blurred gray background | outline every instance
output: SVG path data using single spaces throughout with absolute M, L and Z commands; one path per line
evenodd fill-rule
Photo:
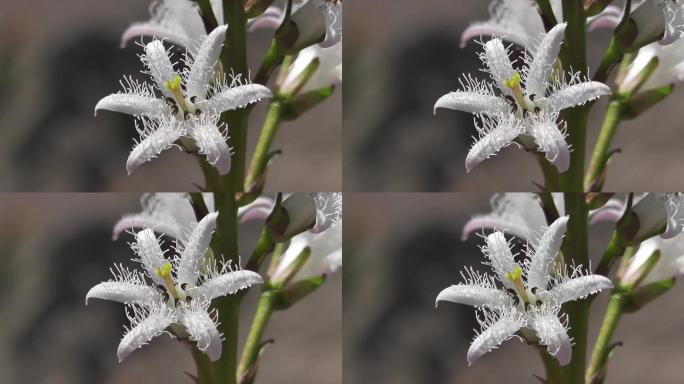
M 137 350 L 121 363 L 117 362 L 116 351 L 126 322 L 123 304 L 101 300 L 91 300 L 88 306 L 84 306 L 85 295 L 92 286 L 110 278 L 109 268 L 115 263 L 130 263 L 132 252 L 126 243 L 132 241 L 129 234 L 115 242 L 111 240 L 112 225 L 125 213 L 139 211 L 139 194 L 0 194 L 0 297 L 3 303 L 0 314 L 0 382 L 25 384 L 160 383 L 193 383 L 183 372 L 195 373 L 194 363 L 185 346 L 165 335 L 155 338 L 149 345 Z M 264 337 L 276 340 L 266 349 L 256 383 L 283 383 L 340 384 L 342 380 L 342 277 L 336 273 L 316 292 L 287 311 L 275 313 Z M 250 291 L 242 307 L 239 344 L 243 343 L 254 313 L 259 288 Z M 241 227 L 241 249 L 243 254 L 250 253 L 260 229 L 260 221 Z
M 99 99 L 120 89 L 118 82 L 124 74 L 144 79 L 138 72 L 143 68 L 136 55 L 140 53 L 140 48 L 134 45 L 119 49 L 120 35 L 132 22 L 148 20 L 151 0 L 139 1 L 74 0 L 62 1 L 34 0 L 5 0 L 0 3 L 0 103 L 3 107 L 0 116 L 0 191 L 180 191 L 195 190 L 191 183 L 202 183 L 202 174 L 194 158 L 174 149 L 164 152 L 161 157 L 140 167 L 132 176 L 126 176 L 125 163 L 136 133 L 132 116 L 105 111 L 93 118 L 94 107 Z M 283 124 L 272 148 L 282 149 L 283 155 L 277 157 L 269 171 L 268 190 L 316 191 L 341 189 L 341 87 L 333 96 L 297 121 Z M 255 72 L 272 36 L 272 31 L 261 31 L 249 35 L 249 67 Z M 262 101 L 251 115 L 249 138 L 249 154 L 253 151 L 263 120 L 266 104 Z
M 357 384 L 412 384 L 539 383 L 532 375 L 544 375 L 544 370 L 537 352 L 532 348 L 516 340 L 509 340 L 498 349 L 485 355 L 471 367 L 467 367 L 466 352 L 474 336 L 473 329 L 478 327 L 472 307 L 444 302 L 435 310 L 435 298 L 441 290 L 459 281 L 462 268 L 467 265 L 487 269 L 479 264 L 483 261 L 476 235 L 465 242 L 460 241 L 462 226 L 472 215 L 489 211 L 489 195 L 469 193 L 453 194 L 347 194 L 345 198 L 344 265 L 344 364 L 345 382 Z M 680 283 L 665 295 L 645 307 L 642 311 L 624 316 L 614 337 L 625 344 L 616 349 L 610 363 L 607 384 L 680 383 L 684 356 L 681 351 L 684 338 L 681 331 L 684 326 L 684 286 Z M 604 224 L 590 228 L 590 255 L 595 265 L 609 239 L 611 226 Z M 594 340 L 598 331 L 609 293 L 601 293 L 594 303 L 589 337 Z
M 511 146 L 478 166 L 466 176 L 464 164 L 467 151 L 472 144 L 472 136 L 476 134 L 470 114 L 443 109 L 434 117 L 432 110 L 435 101 L 443 94 L 458 89 L 458 81 L 462 73 L 479 74 L 478 45 L 472 42 L 464 49 L 459 48 L 460 34 L 472 21 L 488 19 L 489 0 L 423 0 L 419 2 L 408 0 L 382 1 L 346 0 L 345 10 L 344 177 L 346 191 L 536 191 L 531 182 L 544 180 L 533 156 Z M 684 186 L 684 166 L 681 101 L 684 91 L 676 88 L 672 95 L 645 115 L 622 124 L 612 145 L 623 150 L 611 163 L 605 191 L 624 191 L 681 190 Z M 589 40 L 590 67 L 595 69 L 609 38 L 609 31 L 591 33 Z M 599 130 L 606 99 L 595 106 L 590 119 L 588 145 L 592 148 Z

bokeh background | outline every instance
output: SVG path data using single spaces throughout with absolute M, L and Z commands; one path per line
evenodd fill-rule
M 357 384 L 412 384 L 539 383 L 533 374 L 544 376 L 544 370 L 537 352 L 532 348 L 516 340 L 509 340 L 498 349 L 483 356 L 471 367 L 467 367 L 466 352 L 474 336 L 473 329 L 478 327 L 472 307 L 444 302 L 435 310 L 435 298 L 441 290 L 459 281 L 463 266 L 481 267 L 482 256 L 478 248 L 481 244 L 476 236 L 464 242 L 460 241 L 462 225 L 474 214 L 489 212 L 489 195 L 469 193 L 453 194 L 346 194 L 345 198 L 344 265 L 344 364 L 345 382 Z M 684 285 L 676 284 L 672 290 L 636 313 L 625 315 L 617 328 L 615 339 L 623 342 L 624 346 L 616 348 L 609 367 L 607 384 L 680 383 L 684 357 L 680 349 L 684 340 L 681 330 L 684 325 Z M 609 239 L 611 227 L 608 223 L 591 227 L 590 240 L 590 255 L 595 265 Z M 590 340 L 595 340 L 609 294 L 602 292 L 594 302 L 590 330 Z
M 541 182 L 543 178 L 532 155 L 510 146 L 498 155 L 482 163 L 466 176 L 464 165 L 466 154 L 473 142 L 471 137 L 476 134 L 470 114 L 443 109 L 433 117 L 433 104 L 440 96 L 457 88 L 461 73 L 479 74 L 478 45 L 471 41 L 464 50 L 459 48 L 460 34 L 472 21 L 488 19 L 489 0 L 423 0 L 419 2 L 410 0 L 378 1 L 348 0 L 345 4 L 344 178 L 346 191 L 535 191 L 532 181 Z M 684 173 L 681 99 L 684 91 L 676 87 L 674 93 L 646 114 L 620 126 L 612 146 L 623 149 L 610 166 L 605 191 L 628 191 L 681 190 L 684 186 Z M 589 40 L 590 68 L 596 68 L 609 39 L 609 31 L 591 33 Z M 592 148 L 598 134 L 606 99 L 595 106 L 590 117 L 588 145 Z
M 124 49 L 119 49 L 120 35 L 132 22 L 149 20 L 148 8 L 152 0 L 139 1 L 75 0 L 61 1 L 39 0 L 3 0 L 0 4 L 0 103 L 3 107 L 0 116 L 0 191 L 190 191 L 196 189 L 191 183 L 202 183 L 202 174 L 194 158 L 177 150 L 166 151 L 160 158 L 144 165 L 130 176 L 126 176 L 125 163 L 136 133 L 132 117 L 106 111 L 93 118 L 94 107 L 99 99 L 120 89 L 118 82 L 124 74 L 144 79 L 139 73 L 142 66 L 137 57 L 141 49 L 134 44 Z M 270 190 L 314 191 L 341 190 L 341 87 L 333 96 L 295 122 L 286 122 L 281 126 L 272 148 L 282 149 L 283 154 L 274 160 L 266 187 Z M 272 36 L 272 31 L 261 31 L 249 35 L 249 67 L 255 72 Z M 265 113 L 266 102 L 261 102 L 251 115 L 249 138 L 249 154 L 253 151 Z
M 127 235 L 116 241 L 111 240 L 112 225 L 124 214 L 139 211 L 139 194 L 0 194 L 0 298 L 3 304 L 0 313 L 0 382 L 25 384 L 160 383 L 193 383 L 183 372 L 195 373 L 194 363 L 185 346 L 165 335 L 155 338 L 149 345 L 137 350 L 121 363 L 117 362 L 116 351 L 126 323 L 123 304 L 95 299 L 84 305 L 85 295 L 92 286 L 110 278 L 109 268 L 115 263 L 129 263 L 132 254 L 127 244 L 133 239 Z M 264 337 L 276 340 L 266 349 L 256 383 L 283 383 L 340 384 L 342 380 L 342 279 L 339 273 L 331 276 L 320 289 L 286 311 L 275 313 Z M 256 306 L 259 288 L 250 290 L 242 307 L 239 344 L 243 343 Z M 261 221 L 242 225 L 240 235 L 242 253 L 248 253 L 256 241 Z

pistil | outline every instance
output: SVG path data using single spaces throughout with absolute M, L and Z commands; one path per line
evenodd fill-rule
M 169 293 L 174 299 L 180 299 L 180 298 L 173 281 L 171 272 L 172 270 L 172 266 L 170 262 L 166 262 L 164 265 L 156 269 L 155 272 L 158 276 L 162 278 Z
M 521 81 L 521 76 L 517 71 L 508 79 L 504 80 L 504 86 L 512 91 L 516 101 L 520 106 L 522 110 L 529 110 L 525 100 L 525 98 L 520 85 Z
M 166 89 L 173 93 L 175 99 L 182 111 L 187 112 L 191 112 L 189 109 L 184 96 L 182 92 L 181 81 L 182 80 L 180 75 L 176 75 L 175 77 L 171 79 L 166 81 L 165 84 Z
M 530 303 L 530 301 L 525 288 L 522 281 L 522 272 L 523 272 L 522 268 L 518 265 L 513 271 L 507 272 L 505 276 L 507 280 L 509 280 L 514 286 L 516 292 L 525 303 Z

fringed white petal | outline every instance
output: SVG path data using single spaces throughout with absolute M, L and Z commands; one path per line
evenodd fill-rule
M 97 104 L 95 108 L 95 116 L 99 110 L 106 110 L 129 114 L 134 116 L 149 115 L 161 115 L 169 112 L 168 106 L 161 100 L 153 96 L 129 93 L 115 93 L 102 98 Z
M 327 229 L 320 233 L 304 232 L 292 238 L 288 247 L 282 256 L 276 271 L 273 275 L 274 277 L 286 271 L 290 265 L 304 249 L 306 247 L 310 247 L 310 255 L 308 260 L 293 278 L 293 282 L 324 274 L 333 272 L 341 266 L 342 242 L 342 219 L 336 221 Z
M 513 288 L 512 282 L 505 278 L 506 274 L 515 270 L 518 265 L 515 261 L 508 242 L 502 232 L 496 231 L 486 237 L 486 247 L 482 249 L 489 263 L 500 279 L 508 288 Z
M 197 307 L 194 306 L 181 311 L 178 316 L 178 322 L 184 326 L 190 336 L 190 340 L 197 342 L 197 348 L 204 352 L 213 362 L 220 358 L 222 351 L 222 339 L 220 334 L 217 329 L 217 325 L 211 317 L 205 308 Z
M 585 104 L 585 103 L 596 99 L 602 96 L 612 95 L 611 88 L 602 83 L 594 81 L 590 81 L 567 86 L 555 91 L 544 100 L 542 102 L 544 106 L 550 110 L 556 111 L 560 111 L 564 109 Z
M 264 282 L 259 274 L 248 270 L 238 270 L 224 273 L 214 277 L 209 278 L 200 285 L 196 287 L 188 288 L 188 292 L 193 296 L 205 301 L 209 301 L 217 297 L 223 296 L 228 294 L 232 294 L 238 291 L 249 287 L 255 284 L 260 284 Z
M 619 24 L 622 18 L 622 8 L 614 5 L 608 5 L 602 12 L 595 16 L 587 18 L 587 25 L 588 31 L 593 31 L 601 29 L 615 29 Z
M 513 337 L 518 330 L 526 325 L 526 321 L 520 312 L 514 309 L 507 310 L 483 311 L 484 319 L 482 319 L 478 315 L 478 321 L 482 329 L 481 333 L 474 339 L 469 348 L 467 355 L 467 360 L 469 365 L 473 364 L 484 354 L 496 348 L 505 341 Z
M 186 82 L 186 94 L 189 99 L 196 97 L 202 101 L 206 96 L 208 87 L 214 72 L 214 68 L 219 56 L 226 37 L 227 25 L 223 25 L 217 27 L 206 37 L 195 55 L 194 55 L 188 71 Z
M 151 228 L 156 232 L 166 234 L 174 238 L 178 238 L 182 231 L 182 228 L 173 220 L 167 216 L 151 215 L 145 212 L 137 214 L 129 214 L 122 217 L 114 226 L 112 236 L 112 240 L 117 240 L 121 233 L 126 230 L 136 228 Z
M 566 141 L 565 128 L 560 128 L 556 122 L 556 114 L 550 115 L 540 114 L 538 118 L 533 118 L 529 120 L 528 129 L 527 133 L 533 137 L 538 151 L 545 154 L 546 159 L 555 165 L 559 172 L 565 172 L 569 168 L 570 162 L 570 149 Z
M 158 87 L 163 94 L 167 97 L 173 97 L 172 92 L 167 89 L 164 83 L 172 79 L 177 75 L 169 58 L 169 54 L 163 44 L 160 40 L 155 40 L 145 45 L 145 54 L 140 58 L 146 66 L 149 74 L 157 84 Z
M 440 301 L 446 301 L 478 307 L 497 307 L 512 306 L 511 300 L 507 293 L 493 287 L 487 287 L 471 284 L 457 284 L 449 287 L 441 291 L 437 296 L 435 305 L 438 306 Z
M 319 6 L 324 15 L 326 26 L 326 34 L 324 39 L 319 45 L 324 48 L 328 48 L 341 42 L 343 37 L 343 11 L 342 2 L 319 1 L 321 3 Z
M 159 335 L 169 326 L 176 321 L 175 316 L 171 313 L 169 309 L 163 306 L 159 306 L 150 311 L 139 308 L 133 309 L 137 312 L 134 319 L 131 319 L 132 323 L 132 328 L 125 334 L 120 343 L 117 352 L 119 362 L 123 361 L 130 353 L 136 349 L 141 347 L 149 342 L 150 340 Z
M 177 280 L 180 285 L 187 284 L 194 287 L 198 279 L 200 273 L 200 269 L 204 261 L 204 257 L 211 241 L 214 230 L 215 230 L 218 213 L 214 212 L 207 215 L 195 226 L 187 241 L 183 245 L 183 251 L 180 256 L 177 273 Z
M 551 75 L 554 63 L 559 53 L 564 36 L 565 29 L 567 24 L 561 23 L 553 27 L 544 37 L 538 47 L 528 70 L 525 86 L 527 95 L 534 94 L 538 96 L 544 96 L 548 81 Z
M 479 137 L 469 151 L 467 155 L 465 163 L 466 171 L 469 172 L 480 163 L 486 159 L 494 155 L 503 148 L 511 144 L 523 131 L 522 127 L 518 121 L 511 115 L 511 117 L 505 116 L 501 116 L 493 119 L 483 118 L 481 127 L 476 125 L 479 133 Z
M 246 84 L 230 87 L 224 87 L 207 100 L 199 101 L 196 104 L 199 109 L 203 111 L 208 111 L 214 113 L 220 113 L 228 110 L 232 110 L 244 107 L 248 105 L 259 101 L 262 99 L 272 97 L 272 93 L 269 88 L 259 84 Z
M 266 10 L 263 14 L 255 18 L 248 20 L 248 28 L 249 32 L 252 32 L 263 29 L 271 29 L 275 30 L 279 27 L 284 17 L 284 10 L 277 6 L 271 5 Z
M 145 229 L 136 234 L 136 241 L 133 247 L 139 258 L 143 266 L 146 270 L 148 274 L 157 285 L 165 285 L 163 279 L 157 275 L 156 270 L 161 267 L 167 262 L 158 240 L 154 233 L 151 229 Z
M 232 154 L 227 142 L 228 137 L 226 129 L 223 133 L 218 125 L 219 121 L 219 115 L 205 115 L 198 119 L 194 119 L 189 129 L 188 133 L 195 142 L 198 148 L 199 153 L 206 156 L 208 162 L 214 166 L 221 175 L 225 175 L 230 171 Z
M 567 333 L 566 325 L 562 323 L 558 316 L 559 307 L 543 309 L 536 312 L 532 313 L 529 319 L 528 326 L 534 330 L 539 338 L 542 345 L 546 345 L 548 353 L 556 358 L 562 366 L 569 364 L 572 357 L 572 343 Z
M 435 104 L 433 110 L 435 114 L 438 108 L 445 108 L 462 111 L 475 114 L 484 113 L 493 114 L 510 112 L 510 107 L 506 101 L 497 96 L 484 94 L 477 92 L 469 92 L 457 91 L 455 92 L 450 92 L 439 98 Z
M 506 193 L 493 195 L 491 199 L 492 212 L 488 214 L 473 216 L 464 226 L 462 240 L 465 240 L 472 232 L 483 229 L 499 229 L 525 240 L 531 241 L 538 228 L 546 225 L 546 220 L 543 213 L 538 196 L 530 193 Z
M 504 86 L 504 81 L 511 78 L 515 72 L 508 54 L 508 51 L 500 39 L 494 39 L 487 42 L 484 46 L 485 52 L 480 57 L 483 62 L 487 66 L 487 70 L 498 87 L 506 94 L 511 94 L 511 90 Z
M 553 306 L 560 305 L 566 302 L 583 298 L 600 291 L 604 289 L 613 288 L 612 280 L 600 275 L 586 275 L 573 278 L 556 285 L 548 291 L 538 293 L 537 296 L 543 303 Z
M 527 281 L 530 288 L 537 288 L 544 290 L 548 282 L 550 273 L 559 250 L 567 228 L 567 223 L 570 216 L 564 216 L 555 220 L 544 232 L 538 243 L 535 246 L 534 252 L 530 257 L 530 262 L 529 269 L 527 273 Z
M 314 201 L 316 208 L 316 221 L 313 227 L 309 231 L 313 233 L 320 233 L 326 230 L 331 226 L 342 218 L 342 192 L 320 192 L 318 193 L 312 193 L 311 195 Z
M 129 175 L 141 165 L 155 158 L 163 151 L 173 146 L 176 141 L 182 137 L 185 133 L 182 123 L 172 118 L 141 119 L 142 127 L 140 127 L 136 121 L 136 128 L 140 136 L 139 140 L 135 144 L 127 160 L 126 168 Z
M 161 296 L 157 290 L 150 286 L 128 282 L 111 281 L 101 283 L 90 289 L 86 296 L 86 306 L 90 298 L 96 298 L 120 302 L 126 304 L 131 304 L 150 305 L 161 301 Z

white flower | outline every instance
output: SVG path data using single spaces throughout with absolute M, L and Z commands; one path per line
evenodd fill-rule
M 136 241 L 132 246 L 145 272 L 131 271 L 117 265 L 112 271 L 115 279 L 95 285 L 86 295 L 86 305 L 91 297 L 121 302 L 130 306 L 131 314 L 127 311 L 131 323 L 118 348 L 117 354 L 120 362 L 132 351 L 144 345 L 170 327 L 179 337 L 187 336 L 214 361 L 220 357 L 222 340 L 217 328 L 217 324 L 209 310 L 210 301 L 214 298 L 234 293 L 249 286 L 262 283 L 261 277 L 252 271 L 232 270 L 228 263 L 219 268 L 211 264 L 207 268 L 205 257 L 216 223 L 217 213 L 212 213 L 203 218 L 193 229 L 184 243 L 177 243 L 176 248 L 178 252 L 171 260 L 167 260 L 161 248 L 160 242 L 151 229 L 146 229 L 136 234 Z
M 557 359 L 561 365 L 567 365 L 571 358 L 571 341 L 567 333 L 567 325 L 558 314 L 562 303 L 582 298 L 613 286 L 608 278 L 583 272 L 580 265 L 568 273 L 563 269 L 553 267 L 566 230 L 568 215 L 558 219 L 543 231 L 543 235 L 526 250 L 527 260 L 521 264 L 517 263 L 503 232 L 497 231 L 486 237 L 486 244 L 482 250 L 487 259 L 486 265 L 492 268 L 494 275 L 482 274 L 472 269 L 467 269 L 460 275 L 466 281 L 445 289 L 437 295 L 436 302 L 447 301 L 483 308 L 486 320 L 480 322 L 484 330 L 474 339 L 468 352 L 468 361 L 471 365 L 481 356 L 520 331 L 526 336 L 527 329 L 533 331 L 541 344 L 547 346 L 547 351 Z
M 294 47 L 305 47 L 314 42 L 320 42 L 320 47 L 330 47 L 341 42 L 342 38 L 343 15 L 342 8 L 342 0 L 303 0 L 293 4 L 291 19 L 297 27 L 297 37 Z
M 553 69 L 563 40 L 566 24 L 559 24 L 545 35 L 532 55 L 526 54 L 524 67 L 522 73 L 515 71 L 509 56 L 509 51 L 500 39 L 494 39 L 484 44 L 484 52 L 480 57 L 494 84 L 479 81 L 467 75 L 461 81 L 462 90 L 448 93 L 437 100 L 434 109 L 447 108 L 472 113 L 482 118 L 483 126 L 477 126 L 480 136 L 469 152 L 466 161 L 466 168 L 468 172 L 485 159 L 491 156 L 520 136 L 524 138 L 531 136 L 536 144 L 538 150 L 562 172 L 568 169 L 570 150 L 565 140 L 564 124 L 556 125 L 558 111 L 580 105 L 604 95 L 610 95 L 611 89 L 603 83 L 585 80 L 579 73 L 572 74 L 567 81 L 563 75 L 553 75 Z
M 684 274 L 684 236 L 679 235 L 669 239 L 664 239 L 660 237 L 649 238 L 641 243 L 638 250 L 632 258 L 629 265 L 624 274 L 623 280 L 629 280 L 638 273 L 644 264 L 655 251 L 660 251 L 660 258 L 656 263 L 652 270 L 646 275 L 640 284 L 644 285 Z
M 490 20 L 472 23 L 461 35 L 461 47 L 465 47 L 469 39 L 485 36 L 498 37 L 502 39 L 524 47 L 534 47 L 538 42 L 537 37 L 545 32 L 542 20 L 538 13 L 537 6 L 533 0 L 494 0 L 489 5 Z M 622 12 L 620 8 L 610 5 L 597 15 L 589 18 L 587 23 L 590 30 L 601 28 L 614 28 L 620 20 Z M 562 0 L 549 0 L 554 14 L 559 23 L 563 21 Z
M 175 239 L 182 239 L 184 229 L 196 224 L 197 220 L 188 195 L 184 193 L 156 193 L 152 194 L 145 194 L 141 199 L 142 212 L 124 215 L 114 226 L 112 237 L 115 241 L 124 230 L 135 228 L 150 228 L 157 232 Z M 265 219 L 271 213 L 274 203 L 272 199 L 265 197 L 258 197 L 255 201 L 238 209 L 238 219 L 242 223 L 257 219 Z M 203 192 L 202 196 L 209 212 L 215 211 L 213 194 Z
M 141 118 L 143 126 L 137 130 L 142 134 L 129 156 L 127 163 L 127 170 L 129 174 L 142 164 L 157 156 L 162 151 L 170 147 L 182 137 L 188 137 L 193 140 L 199 153 L 206 156 L 208 162 L 214 165 L 221 174 L 229 173 L 230 167 L 231 151 L 227 143 L 227 128 L 218 125 L 220 114 L 224 111 L 236 109 L 272 96 L 268 88 L 258 84 L 243 83 L 239 75 L 234 77 L 230 84 L 224 81 L 218 81 L 214 86 L 210 85 L 214 75 L 214 66 L 218 59 L 225 37 L 227 26 L 219 26 L 204 39 L 199 47 L 195 56 L 186 55 L 184 60 L 187 67 L 180 75 L 176 72 L 167 51 L 160 40 L 155 40 L 146 45 L 141 60 L 147 68 L 147 72 L 154 81 L 152 86 L 127 78 L 123 83 L 124 91 L 107 96 L 100 100 L 95 108 L 95 113 L 101 109 L 130 114 Z M 156 94 L 155 90 L 161 93 L 161 98 Z
M 302 280 L 313 276 L 335 272 L 342 264 L 342 193 L 319 193 L 314 195 L 316 202 L 316 223 L 312 229 L 297 235 L 292 238 L 287 249 L 283 254 L 273 275 L 273 280 L 278 280 L 284 276 L 304 249 L 308 247 L 311 255 L 304 265 L 294 276 L 295 281 Z
M 635 24 L 638 33 L 635 39 L 634 45 L 639 46 L 644 42 L 658 40 L 660 44 L 665 45 L 670 44 L 679 39 L 684 30 L 684 2 L 677 0 L 645 0 L 636 6 L 630 15 L 631 20 Z
M 303 72 L 313 60 L 318 59 L 319 63 L 318 67 L 313 75 L 303 87 L 300 91 L 302 93 L 336 85 L 342 82 L 342 44 L 337 44 L 327 48 L 316 45 L 310 46 L 301 50 L 290 67 L 282 85 L 282 89 L 287 89 L 293 86 L 296 79 L 300 77 Z
M 684 225 L 684 195 L 677 193 L 647 193 L 636 198 L 632 209 L 634 214 L 638 217 L 639 228 L 637 233 L 634 237 L 637 239 L 643 239 L 654 235 L 660 233 L 660 237 L 664 239 L 669 239 L 681 233 Z
M 679 39 L 668 45 L 664 45 L 657 43 L 651 43 L 641 48 L 630 65 L 623 80 L 623 84 L 629 84 L 635 81 L 653 58 L 658 58 L 658 64 L 655 70 L 642 86 L 640 89 L 646 91 L 662 87 L 671 85 L 684 80 L 684 39 Z
M 129 41 L 137 37 L 146 36 L 167 40 L 172 43 L 186 48 L 194 54 L 197 47 L 195 42 L 203 40 L 207 36 L 203 22 L 198 9 L 194 2 L 187 0 L 159 0 L 153 2 L 150 7 L 151 20 L 144 22 L 134 23 L 125 30 L 121 38 L 121 47 L 125 47 Z M 247 21 L 250 31 L 261 29 L 276 29 L 280 24 L 284 16 L 283 10 L 276 6 L 269 6 L 262 15 Z M 223 13 L 223 2 L 219 0 L 211 0 L 211 7 L 219 25 L 224 24 Z
M 533 241 L 538 234 L 538 229 L 546 226 L 547 222 L 538 195 L 531 193 L 505 193 L 493 195 L 490 201 L 492 211 L 488 213 L 475 215 L 464 224 L 462 240 L 466 240 L 472 232 L 484 229 L 499 229 L 528 241 Z M 612 198 L 601 207 L 589 212 L 590 224 L 602 222 L 617 222 L 623 214 L 624 208 L 623 202 L 617 198 Z M 560 216 L 565 216 L 564 197 L 562 193 L 552 193 L 554 204 Z

